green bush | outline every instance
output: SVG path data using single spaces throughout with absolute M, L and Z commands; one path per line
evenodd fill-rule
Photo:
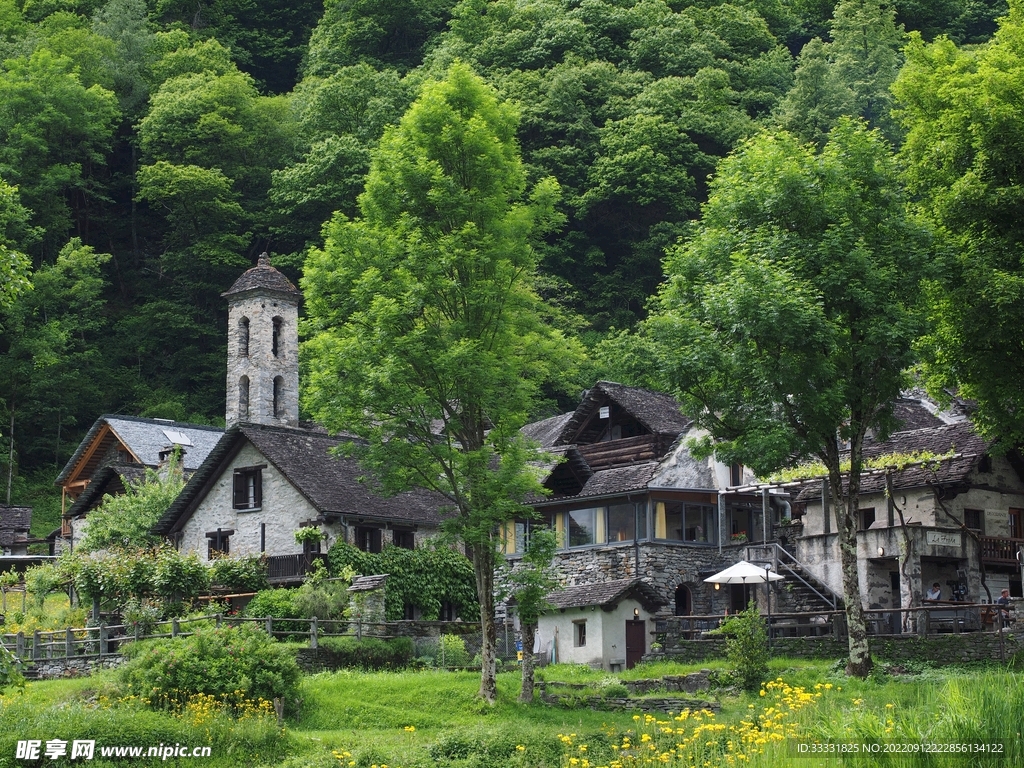
M 747 608 L 726 620 L 721 627 L 712 633 L 726 636 L 726 656 L 732 664 L 743 688 L 747 690 L 757 690 L 768 677 L 768 665 L 769 657 L 767 641 L 767 627 L 755 604 L 752 600 Z
M 460 636 L 446 633 L 439 638 L 436 656 L 436 662 L 438 666 L 449 667 L 465 667 L 470 665 L 470 657 L 466 649 L 465 640 Z
M 268 587 L 265 563 L 261 557 L 255 556 L 245 556 L 241 557 L 223 557 L 214 561 L 211 567 L 210 579 L 211 583 L 238 592 L 263 590 Z
M 255 618 L 262 618 L 271 617 L 275 620 L 273 624 L 274 631 L 288 632 L 308 634 L 310 625 L 305 621 L 287 621 L 287 619 L 302 619 L 295 604 L 295 590 L 278 588 L 259 591 L 244 608 L 244 616 Z
M 336 655 L 338 661 L 343 667 L 370 670 L 399 669 L 410 665 L 414 655 L 414 645 L 412 639 L 403 637 L 386 640 L 374 638 L 357 639 L 353 637 L 328 637 L 320 640 L 320 646 Z
M 151 641 L 129 646 L 130 661 L 122 668 L 121 678 L 130 693 L 150 702 L 153 707 L 177 708 L 191 695 L 201 693 L 215 696 L 240 694 L 250 700 L 282 698 L 293 701 L 301 673 L 292 655 L 258 628 L 248 625 L 239 627 L 201 628 L 191 637 Z

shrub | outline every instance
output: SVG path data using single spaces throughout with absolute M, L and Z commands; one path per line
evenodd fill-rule
M 151 641 L 129 646 L 130 659 L 121 672 L 122 679 L 129 691 L 154 707 L 179 708 L 194 694 L 207 694 L 217 696 L 240 694 L 251 700 L 280 698 L 294 699 L 299 680 L 300 671 L 293 657 L 282 647 L 260 630 L 251 626 L 198 629 L 191 637 Z
M 255 556 L 244 556 L 242 557 L 223 557 L 214 561 L 211 567 L 210 582 L 233 591 L 256 591 L 268 588 L 265 563 L 261 557 Z
M 287 632 L 308 635 L 309 629 L 309 623 L 301 620 L 289 621 L 287 619 L 301 619 L 300 613 L 295 604 L 296 590 L 279 588 L 259 591 L 244 608 L 244 616 L 255 618 L 265 618 L 269 616 L 274 619 L 273 628 L 275 632 Z
M 436 659 L 438 666 L 446 667 L 464 667 L 469 665 L 470 658 L 466 649 L 465 641 L 460 635 L 444 634 L 439 639 Z
M 414 645 L 412 639 L 403 637 L 386 640 L 374 638 L 357 639 L 353 637 L 326 637 L 319 642 L 321 646 L 335 655 L 339 664 L 345 667 L 369 670 L 396 669 L 404 668 L 410 664 L 414 655 Z
M 757 690 L 768 676 L 768 666 L 769 656 L 767 644 L 767 628 L 764 620 L 760 615 L 754 602 L 752 600 L 746 609 L 730 617 L 713 633 L 726 636 L 726 649 L 727 657 L 734 666 L 737 675 L 743 688 L 747 690 Z

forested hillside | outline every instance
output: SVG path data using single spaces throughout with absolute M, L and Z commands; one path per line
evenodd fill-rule
M 844 115 L 862 119 L 879 131 L 905 168 L 904 183 L 922 215 L 947 235 L 942 256 L 954 270 L 968 243 L 980 248 L 963 284 L 1013 308 L 1002 326 L 968 298 L 936 297 L 934 319 L 949 348 L 969 349 L 983 332 L 990 347 L 1019 348 L 1020 262 L 1016 223 L 1022 157 L 1016 100 L 1023 89 L 1021 7 L 996 39 L 997 19 L 1008 12 L 1004 0 L 902 0 L 894 5 L 852 0 L 680 0 L 291 0 L 0 0 L 0 456 L 5 498 L 10 470 L 14 501 L 27 501 L 54 476 L 96 416 L 108 411 L 213 423 L 223 419 L 226 306 L 220 294 L 264 250 L 296 282 L 308 249 L 322 245 L 321 229 L 337 210 L 353 217 L 371 156 L 385 128 L 398 122 L 425 81 L 439 78 L 460 59 L 519 108 L 519 140 L 529 185 L 552 175 L 560 185 L 562 226 L 541 244 L 545 297 L 577 316 L 574 327 L 588 346 L 637 323 L 661 281 L 664 252 L 692 231 L 719 161 L 756 133 L 789 131 L 802 143 L 825 146 L 829 132 Z M 1000 126 L 985 134 L 981 92 L 1007 103 Z M 957 371 L 997 362 L 977 361 L 965 352 Z M 1000 329 L 1018 329 L 1009 342 Z M 960 198 L 947 192 L 967 184 Z

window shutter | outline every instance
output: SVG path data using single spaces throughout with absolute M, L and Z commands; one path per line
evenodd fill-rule
M 244 508 L 247 504 L 246 482 L 245 474 L 235 470 L 233 477 L 233 507 L 238 508 Z
M 254 492 L 254 506 L 257 508 L 262 507 L 262 471 L 258 469 L 253 472 Z

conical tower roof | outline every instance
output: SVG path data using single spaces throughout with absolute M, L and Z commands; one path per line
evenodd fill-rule
M 301 293 L 285 276 L 271 265 L 268 254 L 264 252 L 259 257 L 257 265 L 243 273 L 235 282 L 230 289 L 221 295 L 225 297 L 244 292 L 259 289 L 300 297 Z

